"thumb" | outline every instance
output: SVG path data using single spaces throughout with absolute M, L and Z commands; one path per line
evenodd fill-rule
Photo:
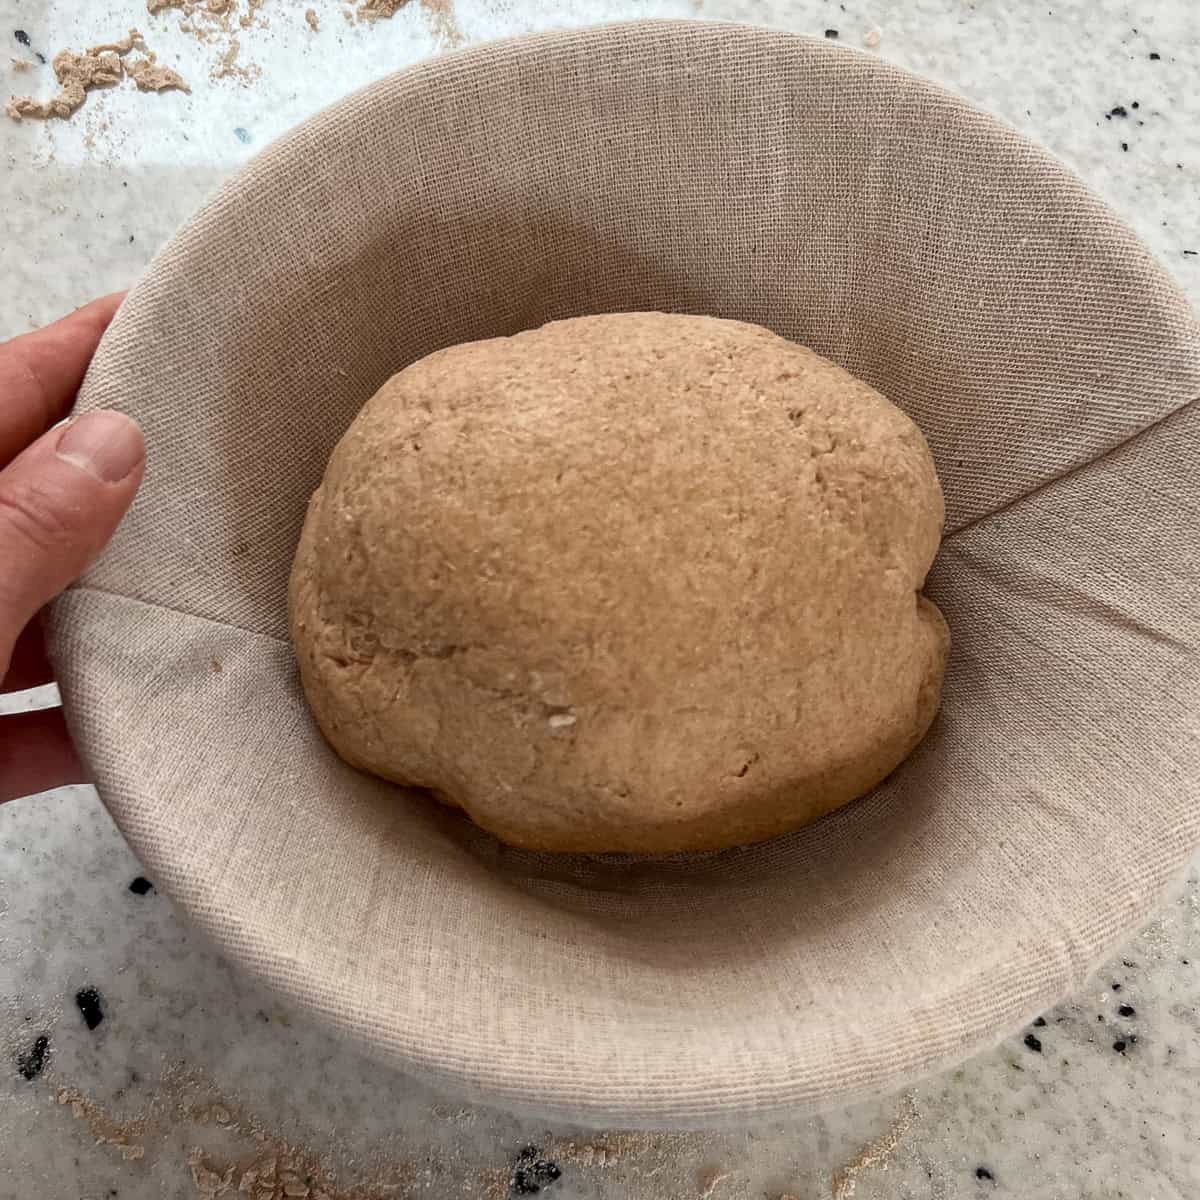
M 145 451 L 140 430 L 130 418 L 112 410 L 95 410 L 48 431 L 0 471 L 0 680 L 7 670 L 17 637 L 38 610 L 82 574 L 112 535 L 141 483 Z

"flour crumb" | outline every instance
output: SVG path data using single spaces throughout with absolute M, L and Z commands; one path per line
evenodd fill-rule
M 239 26 L 243 29 L 248 29 L 255 25 L 258 9 L 262 6 L 263 0 L 247 0 L 247 11 L 239 17 Z M 257 24 L 264 29 L 270 24 L 265 16 L 257 17 Z
M 128 76 L 141 91 L 189 90 L 185 82 L 176 72 L 157 66 L 154 55 L 147 48 L 141 33 L 131 28 L 125 38 L 95 46 L 82 53 L 63 50 L 55 56 L 52 66 L 61 91 L 47 100 L 37 100 L 30 96 L 10 98 L 6 106 L 6 114 L 13 119 L 69 119 L 82 105 L 92 89 L 115 86 Z M 143 58 L 128 63 L 124 57 L 135 49 L 144 54 Z
M 304 14 L 304 18 L 308 26 L 313 33 L 319 32 L 319 22 L 317 14 L 313 8 L 307 8 Z
M 435 35 L 445 46 L 454 47 L 461 45 L 465 39 L 458 25 L 452 0 L 420 0 L 420 6 L 428 17 Z M 346 0 L 347 6 L 342 9 L 345 20 L 352 25 L 364 22 L 371 23 L 392 18 L 398 12 L 409 4 L 411 0 Z
M 210 73 L 211 79 L 233 78 L 243 86 L 249 86 L 257 81 L 261 74 L 261 69 L 255 64 L 242 65 L 237 62 L 241 49 L 240 38 L 234 36 L 220 57 L 217 64 Z
M 90 56 L 99 56 L 110 53 L 122 56 L 134 49 L 145 50 L 144 40 L 140 32 L 136 29 L 130 29 L 126 37 L 117 41 L 102 44 L 89 48 L 86 53 Z
M 422 8 L 428 17 L 434 33 L 445 45 L 452 48 L 462 45 L 465 39 L 457 20 L 452 0 L 421 0 Z
M 199 1148 L 192 1148 L 187 1160 L 191 1170 L 193 1182 L 199 1195 L 206 1200 L 212 1200 L 219 1195 L 228 1192 L 235 1173 L 235 1167 L 230 1165 L 222 1175 L 212 1170 L 205 1161 L 203 1153 Z
M 189 94 L 190 88 L 177 72 L 157 64 L 152 54 L 144 58 L 138 59 L 126 65 L 126 73 L 134 82 L 138 90 L 160 92 L 166 90 L 179 90 Z
M 198 11 L 213 16 L 224 16 L 229 14 L 234 6 L 236 0 L 147 0 L 147 11 L 152 15 L 171 9 L 178 9 L 189 15 Z
M 68 1108 L 76 1119 L 84 1122 L 95 1144 L 115 1148 L 124 1161 L 138 1161 L 145 1156 L 145 1147 L 140 1140 L 146 1132 L 147 1118 L 142 1114 L 122 1122 L 109 1117 L 98 1105 L 75 1089 L 63 1087 L 57 1091 L 55 1098 L 57 1104 Z
M 405 7 L 409 0 L 361 0 L 357 12 L 360 19 L 371 21 L 391 18 L 400 8 Z
M 64 50 L 55 56 L 52 66 L 61 89 L 58 94 L 40 102 L 30 96 L 10 98 L 6 106 L 7 115 L 16 120 L 27 119 L 68 119 L 84 102 L 88 92 L 95 88 L 112 86 L 120 82 L 124 73 L 120 57 L 116 53 L 80 54 Z
M 697 1187 L 702 1200 L 710 1200 L 722 1182 L 728 1178 L 728 1173 L 717 1167 L 709 1167 L 702 1170 L 697 1177 Z
M 25 72 L 32 68 L 34 64 L 32 60 L 20 57 L 13 57 L 10 59 L 13 72 Z
M 834 1173 L 832 1179 L 832 1200 L 848 1200 L 855 1195 L 859 1174 L 873 1167 L 886 1170 L 901 1142 L 918 1117 L 915 1099 L 912 1093 L 906 1093 L 902 1099 L 900 1111 L 887 1131 L 880 1137 L 863 1148 L 853 1161 Z
M 882 31 L 877 26 L 867 31 L 863 36 L 863 43 L 866 48 L 871 49 L 875 49 L 879 47 L 882 39 Z

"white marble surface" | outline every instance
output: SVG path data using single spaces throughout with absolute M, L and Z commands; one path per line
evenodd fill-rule
M 359 1057 L 229 968 L 154 891 L 139 896 L 128 889 L 140 869 L 90 790 L 73 789 L 0 808 L 0 1200 L 280 1196 L 288 1166 L 294 1195 L 499 1199 L 512 1193 L 519 1152 L 532 1144 L 562 1172 L 539 1175 L 549 1197 L 685 1200 L 1011 1196 L 1029 1200 L 1185 1200 L 1200 1194 L 1200 874 L 1195 869 L 1159 917 L 1081 992 L 993 1051 L 901 1097 L 740 1134 L 599 1138 L 463 1105 Z M 1126 218 L 1200 304 L 1200 232 L 1200 10 L 1194 2 L 883 0 L 840 4 L 800 0 L 458 0 L 451 9 L 415 0 L 388 22 L 353 26 L 337 0 L 265 0 L 258 13 L 267 24 L 241 31 L 239 63 L 259 68 L 257 82 L 208 78 L 230 38 L 204 44 L 179 30 L 179 15 L 148 16 L 141 0 L 0 0 L 0 69 L 9 92 L 48 91 L 49 68 L 12 71 L 9 59 L 109 40 L 136 23 L 160 58 L 190 79 L 192 95 L 140 96 L 128 86 L 93 95 L 70 124 L 0 123 L 5 287 L 0 294 L 0 337 L 31 327 L 100 291 L 126 285 L 210 189 L 277 133 L 352 88 L 447 46 L 530 29 L 640 15 L 698 15 L 759 21 L 860 44 L 871 29 L 882 34 L 876 53 L 947 84 L 1051 147 Z M 74 997 L 89 986 L 99 992 L 105 1020 L 89 1031 Z M 312 33 L 303 16 L 310 3 L 321 29 Z M 1118 104 L 1129 117 L 1104 118 Z

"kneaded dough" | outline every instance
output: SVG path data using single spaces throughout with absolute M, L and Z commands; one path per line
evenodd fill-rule
M 944 507 L 930 452 L 918 428 L 883 396 L 818 355 L 756 326 L 704 317 L 635 313 L 580 318 L 435 353 L 393 376 L 368 403 L 339 443 L 308 511 L 291 578 L 291 625 L 304 688 L 320 729 L 345 761 L 388 779 L 429 790 L 508 843 L 539 850 L 657 852 L 718 848 L 755 841 L 796 828 L 865 793 L 894 769 L 922 738 L 936 712 L 948 643 L 946 623 L 920 590 L 939 544 Z

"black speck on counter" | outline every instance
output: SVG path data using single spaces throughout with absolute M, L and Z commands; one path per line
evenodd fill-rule
M 1127 1044 L 1125 1040 L 1117 1040 L 1112 1045 L 1112 1049 L 1117 1052 L 1122 1054 L 1125 1052 Z
M 975 1177 L 979 1180 L 994 1180 L 994 1175 L 989 1169 L 983 1166 L 980 1166 L 975 1169 Z
M 76 992 L 75 1001 L 82 1015 L 88 1030 L 95 1030 L 104 1020 L 101 995 L 95 987 L 89 986 Z
M 1111 984 L 1111 990 L 1115 992 L 1120 992 L 1122 984 L 1115 982 Z
M 1119 1015 L 1123 1017 L 1131 1017 L 1135 1015 L 1136 1011 L 1133 1005 L 1123 1004 L 1118 1009 Z
M 1033 1025 L 1038 1028 L 1045 1027 L 1047 1023 L 1044 1017 L 1040 1016 L 1034 1020 Z
M 149 880 L 142 876 L 138 876 L 132 880 L 128 886 L 128 890 L 137 895 L 142 896 L 153 890 L 153 885 Z M 133 242 L 134 238 L 131 234 L 130 242 Z
M 1127 152 L 1129 148 L 1128 143 L 1122 141 L 1121 148 L 1123 152 Z
M 1140 109 L 1140 102 L 1136 100 L 1131 103 L 1130 107 L 1135 110 Z M 1127 966 L 1131 966 L 1133 964 L 1126 963 Z
M 49 1037 L 43 1034 L 38 1036 L 30 1049 L 17 1057 L 16 1064 L 19 1074 L 28 1081 L 36 1079 L 43 1072 L 49 1053 Z
M 1042 1053 L 1042 1044 L 1039 1038 L 1030 1032 L 1024 1039 L 1024 1045 L 1030 1050 L 1038 1053 Z
M 533 1146 L 526 1146 L 519 1152 L 514 1167 L 511 1184 L 511 1192 L 516 1196 L 533 1195 L 557 1181 L 561 1175 L 561 1171 L 555 1162 L 543 1158 L 540 1150 Z
M 26 31 L 22 29 L 16 29 L 14 32 L 14 37 L 19 44 L 26 47 L 30 47 L 30 38 Z
M 839 30 L 832 28 L 827 28 L 824 32 L 825 37 L 832 40 L 839 38 Z
M 1186 256 L 1197 256 L 1199 252 L 1195 250 L 1191 249 L 1185 249 L 1182 253 Z M 1183 965 L 1189 965 L 1188 960 L 1182 960 Z
M 1148 55 L 1149 61 L 1158 61 L 1161 59 L 1161 55 L 1157 52 L 1152 52 Z
M 1123 105 L 1116 105 L 1106 114 L 1106 118 L 1110 119 L 1113 117 L 1124 118 L 1128 118 L 1128 111 Z

